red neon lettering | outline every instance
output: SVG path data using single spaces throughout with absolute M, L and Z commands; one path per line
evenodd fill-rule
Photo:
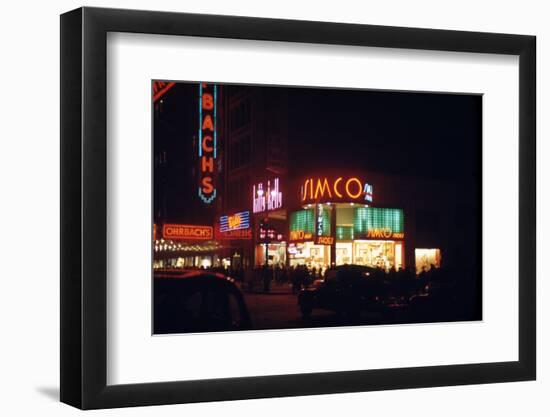
M 203 109 L 208 110 L 212 110 L 214 106 L 213 97 L 212 95 L 208 93 L 204 93 L 202 97 L 202 105 Z
M 356 178 L 354 177 L 347 180 L 345 185 L 346 193 L 347 193 L 349 197 L 354 199 L 359 197 L 360 196 L 362 192 L 362 187 L 363 189 L 361 182 Z M 349 184 L 354 181 L 358 186 L 358 191 L 356 194 L 352 194 L 349 188 Z
M 307 196 L 307 190 L 308 184 L 310 180 L 308 178 L 305 182 L 303 189 L 302 201 L 306 200 Z
M 202 172 L 208 172 L 213 173 L 214 169 L 214 159 L 211 157 L 202 156 L 201 161 L 201 166 Z
M 325 177 L 323 183 L 319 178 L 317 181 L 317 185 L 315 193 L 315 199 L 317 199 L 320 191 L 321 198 L 325 195 L 325 191 L 327 192 L 329 197 L 333 197 L 330 191 L 330 186 L 329 188 L 328 182 L 326 178 Z
M 204 136 L 202 142 L 202 147 L 203 151 L 208 152 L 213 152 L 213 147 L 209 145 L 207 145 L 207 141 L 212 142 L 212 137 L 207 135 L 208 136 Z
M 339 198 L 342 198 L 343 196 L 338 190 L 338 184 L 342 181 L 342 177 L 340 177 L 336 179 L 333 185 L 334 185 L 334 191 L 335 195 Z
M 211 116 L 210 115 L 206 115 L 204 118 L 204 119 L 202 127 L 203 130 L 207 130 L 214 131 L 214 128 Z
M 212 183 L 212 178 L 210 177 L 204 177 L 202 180 L 202 185 L 203 185 L 202 189 L 203 193 L 208 194 L 212 193 L 214 189 Z

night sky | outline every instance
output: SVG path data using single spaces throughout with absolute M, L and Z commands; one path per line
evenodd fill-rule
M 465 176 L 479 178 L 481 165 L 481 96 L 465 95 L 381 92 L 377 91 L 322 89 L 294 89 L 289 89 L 289 146 L 290 165 L 306 170 L 318 171 L 318 167 L 327 165 L 332 160 L 345 161 L 350 168 L 404 175 L 428 177 L 445 180 L 459 180 Z
M 288 97 L 288 148 L 290 177 L 318 172 L 325 167 L 334 165 L 334 161 L 348 169 L 428 178 L 465 184 L 480 184 L 481 172 L 481 148 L 482 96 L 471 95 L 307 88 L 255 86 L 251 88 L 286 88 Z M 161 148 L 166 150 L 169 156 L 169 168 L 167 177 L 163 179 L 165 189 L 170 190 L 168 209 L 173 213 L 195 213 L 190 204 L 196 193 L 183 191 L 195 189 L 196 185 L 191 173 L 196 165 L 196 151 L 193 147 L 193 136 L 197 134 L 198 83 L 179 83 L 163 97 L 162 112 L 156 112 L 154 143 L 156 155 Z M 158 189 L 155 204 L 159 202 Z

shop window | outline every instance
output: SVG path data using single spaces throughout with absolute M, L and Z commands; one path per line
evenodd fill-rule
M 418 247 L 415 251 L 415 257 L 416 273 L 418 274 L 424 271 L 429 271 L 432 267 L 439 268 L 441 264 L 441 254 L 440 249 L 436 248 L 424 249 L 420 249 Z

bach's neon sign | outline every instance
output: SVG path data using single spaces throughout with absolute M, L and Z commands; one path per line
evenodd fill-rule
M 212 84 L 201 83 L 199 89 L 199 139 L 198 143 L 199 165 L 199 181 L 198 194 L 202 201 L 206 204 L 212 203 L 216 197 L 215 176 L 215 169 L 217 154 L 217 116 L 216 112 L 217 102 L 217 89 L 216 85 Z
M 371 203 L 373 199 L 373 186 L 356 177 L 345 177 L 341 176 L 334 179 L 323 177 L 315 177 L 306 179 L 301 188 L 301 199 L 303 203 L 310 201 L 320 202 L 343 201 L 360 201 L 366 203 Z

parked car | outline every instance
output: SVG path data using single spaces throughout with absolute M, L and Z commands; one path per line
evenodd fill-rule
M 452 321 L 456 319 L 456 312 L 457 302 L 453 287 L 449 285 L 443 286 L 431 286 L 428 292 L 412 296 L 409 301 L 409 312 L 411 320 L 420 322 L 429 321 Z
M 247 307 L 240 291 L 229 276 L 219 273 L 204 271 L 194 270 L 190 271 L 178 271 L 178 273 L 155 273 L 154 278 L 154 305 L 153 318 L 154 334 L 225 331 L 250 329 L 252 325 Z
M 346 315 L 351 318 L 356 318 L 364 311 L 381 311 L 384 307 L 384 302 L 388 295 L 389 287 L 383 280 L 376 277 L 376 269 L 364 266 L 354 265 L 342 265 L 328 270 L 325 275 L 325 279 L 315 287 L 309 288 L 301 291 L 298 297 L 298 302 L 303 318 L 308 319 L 314 309 L 324 309 Z

